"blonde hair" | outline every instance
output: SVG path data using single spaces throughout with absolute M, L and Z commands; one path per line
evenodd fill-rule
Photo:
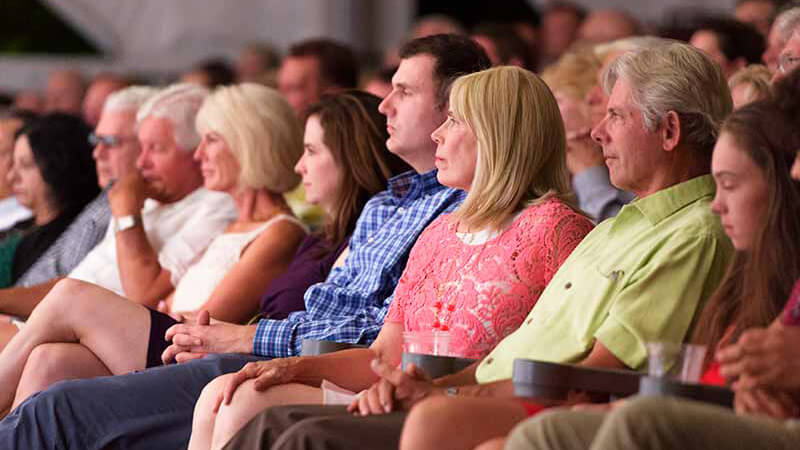
M 729 78 L 728 83 L 729 89 L 733 92 L 734 88 L 741 85 L 745 85 L 745 97 L 747 103 L 766 98 L 770 95 L 770 83 L 772 75 L 766 66 L 758 64 L 753 64 L 745 67 L 736 72 Z
M 283 97 L 276 90 L 254 83 L 241 84 L 218 88 L 206 99 L 197 115 L 196 124 L 197 130 L 202 134 L 212 131 L 221 135 L 241 167 L 239 178 L 239 186 L 257 189 L 263 188 L 274 193 L 284 193 L 295 187 L 299 181 L 299 176 L 292 170 L 303 152 L 302 130 L 295 113 Z
M 565 160 L 565 134 L 563 122 L 555 99 L 545 83 L 531 72 L 517 67 L 502 66 L 463 76 L 457 79 L 452 86 L 449 105 L 455 117 L 465 122 L 474 133 L 477 141 L 477 164 L 470 190 L 464 202 L 453 215 L 472 229 L 487 228 L 500 229 L 519 209 L 553 195 L 568 199 L 570 190 Z
M 547 67 L 541 74 L 541 78 L 549 87 L 553 91 L 561 91 L 573 98 L 582 100 L 596 83 L 596 74 L 600 70 L 602 62 L 590 47 L 578 47 L 570 50 L 559 58 L 556 62 Z
M 681 141 L 702 152 L 702 157 L 709 160 L 722 122 L 732 110 L 732 99 L 724 76 L 719 65 L 712 61 L 700 50 L 687 44 L 674 42 L 666 44 L 630 51 L 617 58 L 604 74 L 604 89 L 609 95 L 618 78 L 624 78 L 631 86 L 633 103 L 641 110 L 644 125 L 650 131 L 655 131 L 668 112 L 673 111 L 678 114 L 681 126 Z

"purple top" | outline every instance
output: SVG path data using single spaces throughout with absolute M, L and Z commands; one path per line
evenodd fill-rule
M 796 326 L 800 326 L 800 280 L 798 280 L 795 285 L 790 295 L 790 297 L 785 307 L 783 317 L 783 322 L 785 325 Z
M 304 298 L 305 291 L 312 285 L 326 280 L 327 276 L 336 260 L 349 242 L 349 236 L 342 240 L 336 249 L 322 257 L 318 256 L 326 243 L 319 237 L 309 233 L 300 245 L 285 273 L 271 282 L 266 292 L 262 297 L 260 303 L 260 310 L 264 318 L 275 319 L 284 319 L 292 312 L 305 309 Z

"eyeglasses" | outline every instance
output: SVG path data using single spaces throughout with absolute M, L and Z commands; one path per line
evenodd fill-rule
M 797 67 L 800 63 L 800 57 L 796 57 L 788 55 L 785 55 L 779 58 L 778 69 L 781 73 L 786 74 L 790 72 Z
M 91 146 L 96 146 L 102 143 L 107 147 L 111 148 L 116 147 L 120 145 L 127 140 L 133 139 L 114 135 L 103 135 L 92 132 L 88 137 L 88 141 Z

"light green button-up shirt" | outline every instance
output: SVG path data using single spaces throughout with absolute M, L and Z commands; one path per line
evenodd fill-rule
M 515 357 L 574 364 L 587 356 L 597 340 L 629 367 L 640 370 L 646 361 L 645 343 L 653 341 L 683 341 L 700 306 L 718 286 L 734 254 L 734 249 L 710 207 L 714 192 L 714 181 L 706 175 L 670 187 L 624 206 L 616 217 L 603 222 L 588 234 L 558 270 L 519 329 L 504 339 L 479 365 L 475 376 L 480 384 L 510 378 Z

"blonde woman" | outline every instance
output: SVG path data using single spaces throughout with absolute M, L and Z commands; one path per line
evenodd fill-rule
M 258 309 L 260 297 L 270 283 L 285 270 L 305 234 L 305 226 L 292 216 L 282 194 L 295 186 L 300 178 L 291 170 L 303 151 L 300 125 L 288 104 L 276 90 L 253 84 L 244 84 L 219 89 L 205 100 L 197 116 L 197 129 L 203 138 L 194 155 L 201 168 L 205 188 L 226 193 L 234 198 L 238 216 L 209 246 L 204 255 L 183 273 L 175 289 L 163 303 L 164 310 L 175 312 L 206 310 L 216 319 L 234 322 L 246 321 Z M 20 403 L 30 395 L 59 380 L 121 374 L 161 364 L 161 354 L 168 345 L 164 338 L 166 330 L 177 322 L 172 318 L 92 284 L 68 279 L 59 283 L 34 310 L 25 326 L 0 354 L 0 412 Z
M 196 407 L 190 449 L 219 448 L 257 413 L 272 405 L 294 403 L 323 403 L 325 392 L 320 386 L 324 380 L 354 393 L 367 388 L 378 379 L 369 364 L 375 357 L 396 366 L 402 358 L 402 331 L 449 331 L 451 355 L 479 359 L 521 324 L 554 273 L 592 227 L 590 220 L 572 207 L 564 158 L 564 130 L 556 101 L 544 83 L 532 73 L 516 67 L 499 67 L 458 78 L 451 89 L 448 118 L 431 136 L 438 145 L 435 158 L 440 183 L 469 192 L 464 202 L 454 213 L 440 216 L 422 234 L 413 248 L 381 331 L 371 348 L 350 350 L 321 356 L 280 359 L 247 364 L 239 373 L 221 376 L 206 387 Z

